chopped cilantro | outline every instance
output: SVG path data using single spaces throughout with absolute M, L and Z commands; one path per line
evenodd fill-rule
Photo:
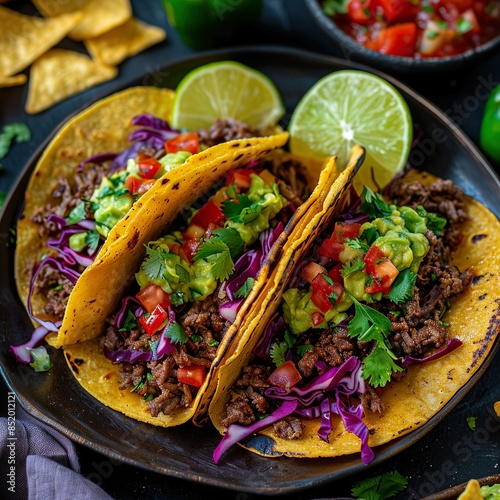
M 426 225 L 428 229 L 432 230 L 437 236 L 440 236 L 447 222 L 445 218 L 434 213 L 427 212 L 423 206 L 419 205 L 416 210 L 418 215 L 427 219 Z
M 284 336 L 286 342 L 289 348 L 293 347 L 295 344 L 297 339 L 296 338 L 291 332 L 291 331 L 287 329 Z
M 59 291 L 63 289 L 63 285 L 61 284 L 59 284 L 55 286 L 52 289 L 55 291 Z
M 470 429 L 473 431 L 476 429 L 476 423 L 477 417 L 476 417 L 471 416 L 466 418 L 467 423 Z
M 361 212 L 374 218 L 378 218 L 392 215 L 392 209 L 380 194 L 375 194 L 372 190 L 365 186 L 364 187 L 361 196 L 362 203 L 360 207 Z
M 190 340 L 195 343 L 198 343 L 203 340 L 203 337 L 200 335 L 194 334 L 196 335 L 191 335 Z
M 448 23 L 445 21 L 439 20 L 435 20 L 436 24 L 442 29 L 447 29 L 448 27 Z
M 66 219 L 66 224 L 69 226 L 78 223 L 86 218 L 86 204 L 83 200 L 78 203 L 78 205 L 72 209 Z
M 243 284 L 233 295 L 237 298 L 243 298 L 247 297 L 251 290 L 254 284 L 254 279 L 252 278 L 247 278 Z
M 336 304 L 339 297 L 338 296 L 338 295 L 332 292 L 332 293 L 327 296 L 327 297 L 332 305 L 334 305 Z
M 135 315 L 129 310 L 127 310 L 127 315 L 124 321 L 123 326 L 118 330 L 121 331 L 129 331 L 136 327 L 137 325 L 137 319 Z
M 219 345 L 220 342 L 214 339 L 207 341 L 207 345 L 211 347 L 215 347 Z
M 431 31 L 427 33 L 426 38 L 430 40 L 431 40 L 437 37 L 438 36 L 438 32 L 434 31 Z
M 143 265 L 143 269 L 146 275 L 153 281 L 163 277 L 166 270 L 166 262 L 165 262 L 169 255 L 168 251 L 161 247 L 153 248 L 146 246 L 146 250 L 148 258 Z
M 370 307 L 360 303 L 356 298 L 346 291 L 346 292 L 353 302 L 355 306 L 355 315 L 348 325 L 348 333 L 351 338 L 362 335 L 369 330 L 372 325 L 376 325 L 382 333 L 383 332 L 386 336 L 392 329 L 392 325 L 389 319 L 383 314 Z
M 262 207 L 258 204 L 254 204 L 248 195 L 240 194 L 236 194 L 236 201 L 232 200 L 228 200 L 223 203 L 223 212 L 227 219 L 240 223 L 247 223 L 256 218 L 262 209 Z M 247 220 L 243 219 L 247 218 Z
M 289 348 L 288 343 L 284 341 L 279 343 L 273 343 L 270 350 L 270 356 L 275 365 L 278 367 L 284 363 L 286 354 Z
M 297 352 L 298 356 L 302 357 L 304 356 L 306 352 L 312 351 L 314 349 L 313 345 L 309 344 L 305 344 L 297 347 Z
M 99 244 L 100 240 L 100 235 L 97 230 L 91 230 L 86 233 L 85 242 L 85 243 L 92 252 L 94 252 L 97 248 Z
M 245 244 L 239 233 L 236 229 L 232 228 L 223 228 L 213 230 L 212 237 L 216 237 L 223 241 L 226 244 L 230 251 L 231 257 L 235 261 L 239 256 L 243 254 L 245 248 Z
M 323 3 L 322 8 L 323 12 L 328 16 L 333 16 L 337 13 L 346 14 L 347 12 L 347 6 L 348 0 L 327 0 Z
M 456 24 L 456 28 L 458 33 L 462 35 L 470 31 L 474 28 L 474 24 L 469 20 L 464 18 L 465 17 L 461 17 Z
M 188 339 L 188 338 L 184 330 L 179 323 L 175 322 L 170 322 L 165 331 L 164 335 L 171 340 L 174 344 L 184 344 Z
M 368 500 L 385 500 L 394 496 L 399 492 L 404 490 L 408 484 L 406 478 L 396 471 L 393 471 L 377 476 L 359 481 L 354 484 L 351 490 L 352 497 Z
M 27 142 L 31 139 L 31 134 L 29 128 L 23 123 L 17 122 L 3 127 L 0 133 L 0 158 L 4 158 L 7 154 L 13 141 L 14 139 L 16 143 Z
M 356 257 L 353 261 L 349 261 L 344 264 L 340 272 L 342 277 L 345 278 L 351 274 L 358 271 L 362 271 L 365 267 L 365 263 L 362 261 L 360 257 Z
M 171 293 L 170 297 L 170 301 L 172 305 L 177 306 L 183 305 L 185 302 L 185 293 L 179 290 L 175 290 Z
M 364 230 L 362 235 L 366 240 L 366 242 L 370 245 L 372 245 L 375 241 L 377 239 L 381 236 L 378 230 L 375 226 L 373 226 Z
M 175 267 L 175 271 L 177 275 L 179 278 L 180 283 L 188 284 L 191 280 L 189 272 L 182 266 L 180 264 L 176 264 Z
M 218 238 L 210 238 L 202 244 L 201 244 L 193 258 L 195 261 L 201 259 L 206 259 L 211 256 L 215 255 L 216 259 L 213 265 L 212 269 L 215 279 L 225 280 L 229 277 L 234 267 L 234 265 L 229 248 L 225 242 Z
M 144 401 L 151 401 L 155 397 L 153 393 L 148 393 L 143 396 Z
M 355 249 L 360 249 L 366 252 L 370 247 L 370 245 L 361 241 L 359 238 L 352 240 L 346 237 L 346 241 L 349 247 Z
M 334 284 L 334 283 L 330 276 L 324 273 L 322 273 L 322 276 L 329 285 L 333 286 Z
M 416 280 L 418 275 L 412 272 L 408 269 L 406 269 L 398 274 L 392 286 L 391 290 L 388 295 L 388 297 L 393 303 L 398 304 L 405 303 L 413 297 L 413 292 Z
M 434 9 L 431 5 L 427 4 L 425 5 L 423 5 L 422 10 L 427 13 L 432 14 L 434 13 Z

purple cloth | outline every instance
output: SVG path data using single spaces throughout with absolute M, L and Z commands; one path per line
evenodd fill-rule
M 85 500 L 91 498 L 95 500 L 112 500 L 109 496 L 97 485 L 79 474 L 79 464 L 74 445 L 69 439 L 45 424 L 36 420 L 28 414 L 17 404 L 15 411 L 15 421 L 11 415 L 0 419 L 0 472 L 1 480 L 0 491 L 5 491 L 6 495 L 0 495 L 4 498 L 23 499 Z

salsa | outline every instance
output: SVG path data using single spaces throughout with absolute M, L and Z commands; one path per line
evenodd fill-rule
M 360 44 L 370 49 L 390 55 L 419 58 L 453 56 L 475 48 L 500 35 L 500 0 L 324 0 L 321 2 L 324 13 L 333 18 L 337 26 Z

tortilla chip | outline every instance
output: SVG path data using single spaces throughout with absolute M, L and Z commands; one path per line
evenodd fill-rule
M 25 83 L 26 83 L 27 79 L 26 75 L 22 74 L 18 74 L 20 75 L 5 77 L 7 76 L 0 75 L 0 87 L 7 87 L 21 85 Z
M 482 496 L 480 490 L 480 486 L 478 481 L 474 479 L 469 481 L 463 493 L 459 496 L 457 500 L 482 500 Z
M 94 60 L 102 64 L 117 65 L 127 58 L 132 56 L 165 39 L 166 33 L 162 28 L 155 26 L 149 25 L 135 18 L 131 18 L 122 25 L 117 27 L 101 36 L 84 41 L 86 48 Z
M 30 86 L 25 111 L 31 114 L 40 112 L 72 95 L 76 94 L 91 87 L 116 77 L 117 73 L 116 68 L 96 63 L 87 56 L 77 52 L 60 49 L 54 49 L 39 58 L 32 66 Z
M 32 0 L 39 11 L 46 17 L 52 17 L 71 12 L 79 11 L 83 11 L 83 17 L 81 21 L 68 35 L 75 40 L 82 40 L 96 37 L 122 24 L 131 17 L 132 12 L 129 0 L 66 0 L 63 2 L 59 2 L 52 0 Z
M 74 12 L 48 19 L 20 14 L 4 7 L 0 7 L 0 74 L 4 76 L 12 76 L 26 68 L 36 59 L 64 38 L 78 23 L 82 18 L 82 12 Z
M 498 417 L 499 416 L 500 418 L 500 401 L 494 404 L 494 410 Z

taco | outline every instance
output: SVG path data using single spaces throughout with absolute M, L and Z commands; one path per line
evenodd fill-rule
M 334 211 L 326 214 L 299 246 L 284 248 L 283 262 L 274 270 L 267 293 L 262 295 L 261 316 L 248 324 L 219 369 L 217 388 L 208 412 L 213 424 L 225 436 L 214 453 L 215 462 L 235 442 L 263 456 L 333 457 L 360 452 L 365 464 L 374 457 L 372 448 L 417 429 L 434 416 L 482 365 L 499 331 L 500 255 L 493 250 L 500 244 L 500 224 L 496 216 L 478 202 L 464 195 L 459 186 L 426 173 L 411 171 L 385 188 L 384 197 L 365 189 L 360 197 L 351 189 Z
M 174 181 L 182 176 L 181 171 L 172 173 L 179 165 L 186 172 L 202 165 L 208 166 L 215 161 L 230 161 L 240 155 L 238 139 L 267 135 L 269 131 L 255 130 L 237 121 L 219 121 L 210 129 L 181 133 L 168 125 L 174 94 L 172 90 L 150 87 L 136 87 L 115 94 L 98 102 L 73 118 L 62 127 L 42 154 L 31 177 L 26 193 L 24 209 L 17 226 L 17 245 L 15 257 L 15 272 L 18 291 L 36 325 L 41 325 L 37 337 L 53 331 L 48 338 L 57 347 L 80 339 L 77 332 L 57 336 L 72 291 L 82 272 L 103 255 L 123 233 L 123 225 L 132 215 L 127 215 L 132 206 L 141 205 L 154 196 L 149 190 L 158 182 Z M 276 135 L 271 138 L 251 139 L 247 147 L 266 151 L 283 145 L 287 135 Z M 173 204 L 183 197 L 175 189 L 171 197 Z M 77 293 L 72 300 L 79 301 L 81 296 Z M 220 145 L 233 139 L 232 145 Z M 13 350 L 22 359 L 24 353 Z M 107 284 L 97 278 L 96 284 Z
M 316 213 L 316 206 L 330 193 L 333 184 L 344 185 L 349 174 L 337 172 L 334 158 L 323 168 L 312 192 L 305 177 L 308 168 L 301 160 L 282 150 L 269 151 L 281 136 L 241 141 L 236 156 L 229 161 L 223 157 L 185 173 L 175 183 L 171 180 L 152 189 L 154 196 L 132 211 L 120 237 L 78 282 L 79 300 L 71 303 L 59 335 L 66 335 L 78 329 L 78 344 L 64 343 L 65 356 L 75 377 L 86 390 L 104 404 L 133 418 L 160 426 L 178 425 L 194 417 L 198 425 L 204 422 L 220 361 L 239 332 L 253 305 L 263 291 L 272 269 L 280 260 L 283 244 L 292 231 L 305 229 L 309 218 Z M 98 292 L 101 284 L 114 292 L 107 295 Z M 358 160 L 349 170 L 358 167 L 362 159 L 360 150 Z M 173 190 L 178 190 L 180 198 L 172 201 Z

